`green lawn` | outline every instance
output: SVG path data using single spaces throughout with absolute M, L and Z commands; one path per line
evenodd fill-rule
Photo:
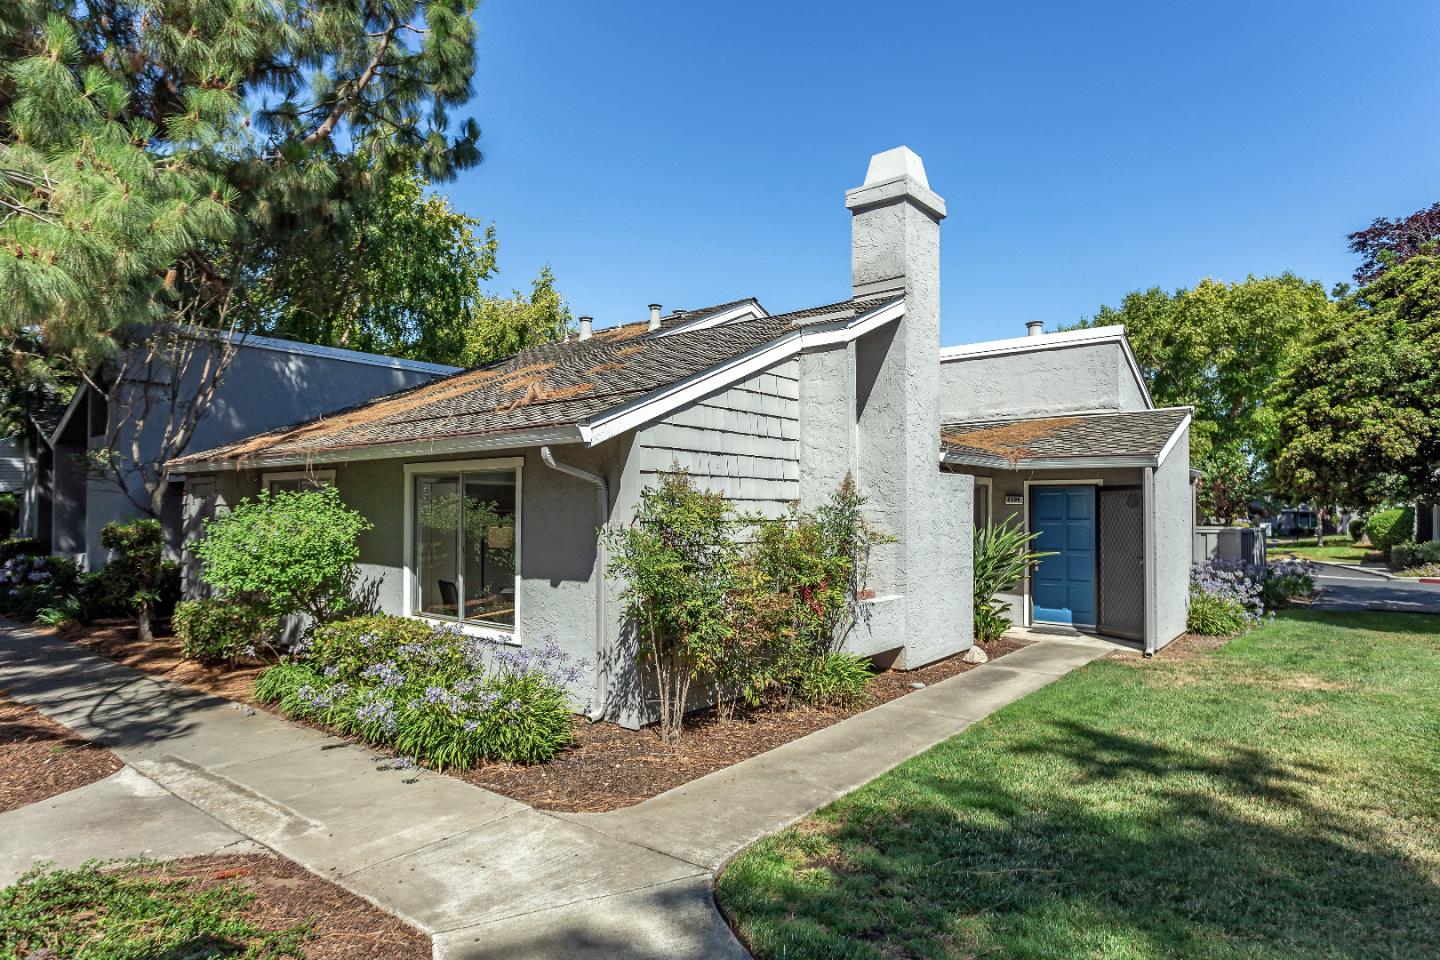
M 1440 616 L 1291 612 L 1212 653 L 1164 654 L 1152 660 L 1101 661 L 1059 680 L 739 856 L 716 885 L 718 899 L 759 958 L 1208 958 L 1435 958 L 1440 950 Z
M 1344 542 L 1331 545 L 1329 541 L 1334 538 L 1327 538 L 1327 546 L 1317 547 L 1312 540 L 1306 545 L 1281 546 L 1269 545 L 1266 551 L 1267 559 L 1272 560 L 1290 557 L 1350 564 L 1358 564 L 1368 560 L 1377 562 L 1384 561 L 1384 554 L 1367 546 L 1355 546 L 1348 538 L 1344 538 Z

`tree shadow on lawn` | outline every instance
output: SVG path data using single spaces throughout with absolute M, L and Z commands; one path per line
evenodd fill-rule
M 869 786 L 805 829 L 768 841 L 805 859 L 799 872 L 748 875 L 745 857 L 721 882 L 721 893 L 762 957 L 960 957 L 985 953 L 1029 957 L 1440 957 L 1440 888 L 1419 861 L 1407 858 L 1363 820 L 1307 800 L 1328 772 L 1312 765 L 1278 763 L 1262 749 L 1244 748 L 1218 762 L 1077 722 L 1060 722 L 1018 745 L 988 744 L 988 754 L 935 756 L 886 789 Z

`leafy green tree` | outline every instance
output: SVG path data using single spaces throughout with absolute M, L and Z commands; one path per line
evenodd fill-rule
M 1278 477 L 1287 489 L 1320 502 L 1371 505 L 1389 499 L 1435 498 L 1440 495 L 1440 253 L 1433 242 L 1414 255 L 1395 264 L 1343 302 L 1332 318 L 1310 331 L 1299 359 L 1274 387 L 1272 401 L 1279 411 Z
M 159 453 L 140 462 L 134 450 L 111 449 L 101 465 L 151 515 L 158 514 L 165 484 L 164 463 L 183 451 L 242 337 L 257 320 L 242 280 L 266 258 L 306 249 L 317 233 L 347 222 L 390 177 L 417 172 L 441 180 L 480 161 L 477 125 L 449 117 L 472 93 L 476 0 L 107 0 L 62 5 L 51 0 L 11 0 L 0 19 L 0 256 L 0 283 L 7 305 L 0 317 L 0 345 L 12 353 L 5 376 L 33 375 L 37 358 L 94 389 L 117 415 L 125 413 L 160 436 Z M 182 399 L 165 385 L 199 384 Z M 35 333 L 38 347 L 27 345 L 23 332 Z
M 1214 520 L 1227 521 L 1244 515 L 1247 502 L 1262 492 L 1271 479 L 1280 412 L 1270 401 L 1269 386 L 1291 366 L 1307 331 L 1330 321 L 1336 308 L 1321 285 L 1287 273 L 1277 277 L 1250 278 L 1235 284 L 1206 279 L 1192 288 L 1166 292 L 1157 287 L 1128 294 L 1117 309 L 1106 306 L 1080 326 L 1124 324 L 1155 402 L 1160 405 L 1190 405 L 1196 407 L 1191 436 L 1193 464 L 1202 471 L 1201 505 Z
M 532 345 L 563 339 L 571 328 L 571 311 L 556 288 L 554 276 L 548 264 L 532 282 L 530 294 L 515 289 L 509 298 L 483 294 L 477 299 L 473 311 L 462 323 L 463 348 L 457 366 L 478 366 L 515 353 Z

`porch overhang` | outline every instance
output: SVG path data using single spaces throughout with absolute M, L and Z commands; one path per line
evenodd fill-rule
M 1191 407 L 1130 411 L 1086 412 L 1038 417 L 960 421 L 941 425 L 941 463 L 949 466 L 1018 471 L 1049 471 L 1122 468 L 1140 469 L 1160 467 L 1182 438 L 1192 419 Z

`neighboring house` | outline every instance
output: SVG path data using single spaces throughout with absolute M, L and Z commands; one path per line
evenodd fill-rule
M 983 501 L 1003 504 L 1012 478 L 1024 497 L 1024 483 L 1043 471 L 1049 479 L 1067 478 L 1071 501 L 1056 507 L 1079 545 L 1087 496 L 1093 535 L 1103 537 L 1121 528 L 1092 521 L 1099 512 L 1126 510 L 1137 533 L 1127 562 L 1094 549 L 1067 554 L 1065 595 L 1045 593 L 1038 580 L 1034 614 L 1080 624 L 1109 624 L 1089 608 L 1059 609 L 1084 600 L 1077 588 L 1085 563 L 1110 565 L 1089 575 L 1091 584 L 1117 585 L 1124 573 L 1145 621 L 1146 647 L 1156 648 L 1181 632 L 1191 548 L 1185 412 L 1152 411 L 1120 330 L 1037 339 L 1035 348 L 1002 356 L 1013 367 L 1000 381 L 983 381 L 985 363 L 940 353 L 939 223 L 946 203 L 930 190 L 919 158 L 903 147 L 872 157 L 865 184 L 845 195 L 852 216 L 852 297 L 829 305 L 770 316 L 755 299 L 663 316 L 652 304 L 650 321 L 594 331 L 583 317 L 579 338 L 526 350 L 490 367 L 459 373 L 319 419 L 183 456 L 171 468 L 188 478 L 186 517 L 194 519 L 254 493 L 276 477 L 299 475 L 336 485 L 344 500 L 375 524 L 359 539 L 363 573 L 376 588 L 381 608 L 525 646 L 551 640 L 592 666 L 575 691 L 594 714 L 634 725 L 650 719 L 615 584 L 607 576 L 597 526 L 631 521 L 642 490 L 675 464 L 742 506 L 778 516 L 793 501 L 809 508 L 823 502 L 850 473 L 867 499 L 873 522 L 896 539 L 875 551 L 859 624 L 845 645 L 863 655 L 909 669 L 967 649 L 972 642 L 971 554 L 976 476 L 995 488 Z M 1076 414 L 1055 425 L 1084 455 L 1047 451 L 1040 463 L 994 456 L 973 466 L 953 441 L 1014 415 Z M 1108 411 L 1135 443 L 1106 443 L 1076 427 Z M 1108 505 L 1112 486 L 1133 487 L 1137 504 Z M 1075 352 L 1040 347 L 1085 340 Z
M 1415 517 L 1414 540 L 1421 543 L 1440 539 L 1440 503 L 1427 501 L 1417 501 L 1414 508 Z
M 202 449 L 305 418 L 310 418 L 454 372 L 456 368 L 250 335 L 239 346 L 191 440 L 190 449 Z M 106 444 L 110 420 L 105 398 L 88 387 L 81 387 L 56 421 L 52 418 L 37 428 L 21 532 L 36 538 L 52 553 L 72 557 L 92 570 L 104 565 L 108 555 L 99 542 L 99 531 L 109 521 L 136 518 L 148 498 L 137 478 L 131 478 L 128 494 L 113 478 L 91 470 L 88 455 Z M 176 550 L 197 531 L 182 524 L 181 509 L 184 479 L 176 476 L 167 492 L 163 515 L 171 547 Z M 154 458 L 163 437 L 153 421 L 138 436 L 142 456 Z M 121 429 L 115 447 L 127 457 L 136 438 L 133 419 Z

